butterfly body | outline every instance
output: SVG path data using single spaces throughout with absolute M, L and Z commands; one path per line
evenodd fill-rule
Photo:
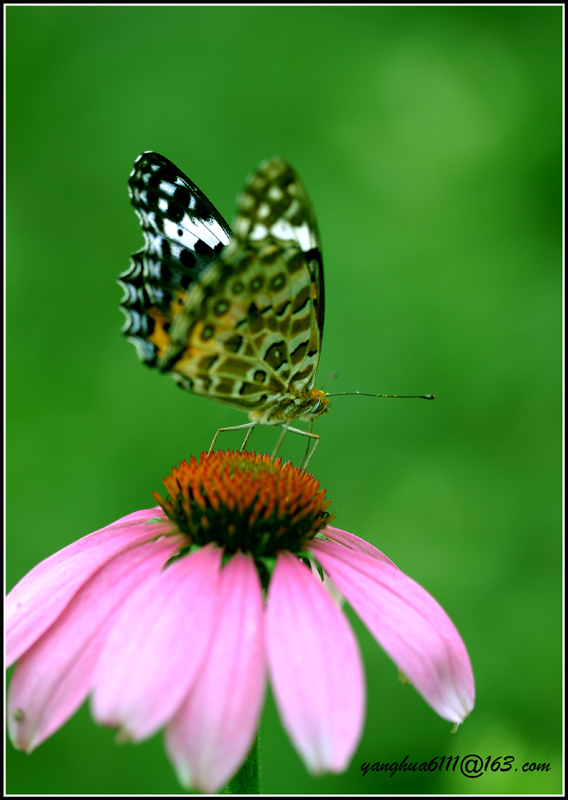
M 123 331 L 134 344 L 143 363 L 168 373 L 186 390 L 247 412 L 252 424 L 287 425 L 294 419 L 310 420 L 326 412 L 329 400 L 314 385 L 322 342 L 324 302 L 322 261 L 315 217 L 304 189 L 289 164 L 278 158 L 263 163 L 249 180 L 239 200 L 234 234 L 214 206 L 187 177 L 165 158 L 149 151 L 137 159 L 129 182 L 131 199 L 142 226 L 146 244 L 132 256 L 131 268 L 119 277 L 126 292 L 121 304 L 127 318 Z

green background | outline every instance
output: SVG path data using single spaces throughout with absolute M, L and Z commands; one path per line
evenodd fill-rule
M 561 614 L 562 610 L 561 487 L 562 164 L 561 93 L 562 11 L 560 7 L 97 8 L 7 8 L 7 495 L 7 588 L 44 556 L 134 510 L 154 505 L 150 493 L 175 463 L 208 447 L 217 428 L 247 421 L 242 413 L 179 391 L 171 380 L 141 366 L 122 335 L 117 278 L 143 239 L 127 197 L 126 180 L 138 153 L 153 148 L 181 167 L 231 222 L 236 194 L 259 161 L 279 153 L 297 169 L 316 209 L 323 244 L 327 307 L 318 387 L 337 371 L 329 390 L 437 394 L 435 403 L 337 397 L 330 414 L 315 423 L 322 442 L 310 466 L 337 510 L 336 524 L 374 543 L 438 599 L 458 626 L 471 656 L 477 687 L 477 707 L 456 736 L 410 687 L 398 684 L 396 669 L 349 608 L 347 612 L 361 644 L 369 693 L 364 736 L 344 775 L 309 777 L 282 728 L 270 695 L 261 720 L 262 790 L 267 793 L 552 793 L 561 789 Z M 7 746 L 7 788 L 10 793 L 164 794 L 181 792 L 158 735 L 141 745 L 116 747 L 113 733 L 95 726 L 86 706 L 29 757 Z M 488 773 L 474 780 L 450 773 L 360 774 L 360 763 L 470 754 L 514 757 L 516 771 Z M 281 454 L 296 461 L 304 450 L 302 439 L 288 435 Z M 276 431 L 255 431 L 251 444 L 270 452 Z M 547 772 L 523 773 L 524 762 L 551 764 Z M 240 446 L 240 434 L 225 434 L 222 446 Z

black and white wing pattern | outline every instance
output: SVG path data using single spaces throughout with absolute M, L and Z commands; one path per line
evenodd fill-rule
M 135 346 L 141 360 L 149 366 L 157 366 L 158 360 L 164 356 L 169 344 L 169 328 L 174 318 L 181 310 L 184 296 L 201 273 L 212 263 L 218 260 L 221 250 L 232 238 L 231 229 L 219 212 L 195 184 L 168 159 L 154 152 L 146 151 L 137 158 L 129 179 L 129 191 L 131 202 L 140 221 L 145 242 L 143 248 L 131 256 L 131 267 L 118 277 L 125 293 L 120 305 L 127 318 L 122 332 Z

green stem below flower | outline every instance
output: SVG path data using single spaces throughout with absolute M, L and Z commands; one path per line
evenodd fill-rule
M 248 755 L 238 771 L 229 782 L 222 793 L 225 794 L 260 794 L 259 766 L 258 749 L 258 732 Z

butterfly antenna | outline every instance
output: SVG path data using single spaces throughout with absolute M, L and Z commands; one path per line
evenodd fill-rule
M 375 397 L 398 399 L 424 399 L 431 400 L 435 399 L 435 395 L 431 394 L 406 396 L 408 395 L 398 395 L 376 394 L 364 393 L 357 391 L 351 392 L 325 393 L 325 397 L 329 397 L 345 395 L 357 395 Z

